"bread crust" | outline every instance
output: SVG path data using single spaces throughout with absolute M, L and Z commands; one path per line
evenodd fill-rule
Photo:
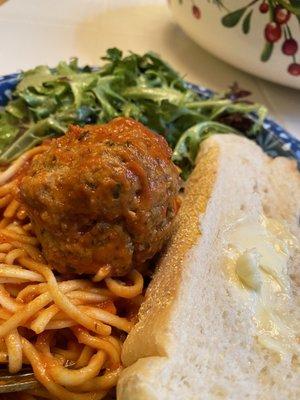
M 120 378 L 117 389 L 117 400 L 217 400 L 221 399 L 238 400 L 245 398 L 253 400 L 295 400 L 300 398 L 300 369 L 289 364 L 279 365 L 273 355 L 257 347 L 254 335 L 255 329 L 252 316 L 245 312 L 242 299 L 237 296 L 222 272 L 222 237 L 229 220 L 245 214 L 256 216 L 262 214 L 287 221 L 292 232 L 300 239 L 299 217 L 300 213 L 300 175 L 294 161 L 282 158 L 270 159 L 253 141 L 234 135 L 215 135 L 203 143 L 196 166 L 188 182 L 182 206 L 177 219 L 173 236 L 160 261 L 139 313 L 139 321 L 124 343 L 122 359 L 126 367 Z M 299 274 L 299 258 L 295 258 L 291 264 L 291 276 Z M 299 297 L 299 288 L 295 278 L 294 294 Z
M 195 169 L 186 186 L 184 199 L 175 224 L 173 235 L 159 262 L 156 272 L 147 290 L 146 298 L 139 311 L 139 321 L 128 336 L 123 346 L 122 359 L 125 366 L 129 366 L 142 357 L 166 356 L 175 345 L 172 332 L 169 328 L 172 313 L 176 311 L 176 302 L 182 282 L 182 265 L 184 261 L 184 257 L 199 240 L 202 234 L 199 222 L 199 215 L 204 214 L 214 186 L 218 164 L 218 156 L 219 150 L 216 145 L 200 157 Z

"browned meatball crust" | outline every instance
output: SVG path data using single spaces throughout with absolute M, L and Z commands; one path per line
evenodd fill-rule
M 155 255 L 159 251 L 170 234 L 172 223 L 179 204 L 178 195 L 180 180 L 177 168 L 171 161 L 171 150 L 164 139 L 134 120 L 125 118 L 118 118 L 104 125 L 80 127 L 72 125 L 63 137 L 51 141 L 48 150 L 35 158 L 20 185 L 20 197 L 31 219 L 34 230 L 42 246 L 45 258 L 58 271 L 64 273 L 96 273 L 100 268 L 110 266 L 110 276 L 121 276 Z

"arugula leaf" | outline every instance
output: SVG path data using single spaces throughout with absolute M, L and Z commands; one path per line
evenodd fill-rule
M 239 132 L 230 127 L 226 125 L 215 122 L 210 121 L 206 121 L 195 125 L 184 132 L 178 141 L 173 152 L 172 158 L 175 163 L 180 166 L 183 172 L 183 178 L 187 179 L 195 164 L 196 159 L 201 142 L 212 134 L 217 132 L 218 134 L 229 133 L 234 133 L 239 134 Z
M 21 98 L 17 98 L 17 99 L 10 101 L 8 105 L 5 107 L 5 111 L 12 116 L 19 120 L 25 119 L 28 113 L 28 110 L 26 106 L 26 102 Z M 3 116 L 5 115 L 4 113 Z M 0 126 L 1 128 L 1 124 Z
M 2 155 L 3 159 L 7 159 L 8 160 L 16 158 L 22 154 L 25 151 L 31 148 L 35 145 L 40 143 L 42 138 L 43 140 L 47 138 L 57 136 L 63 134 L 65 131 L 65 127 L 61 126 L 54 118 L 50 117 L 40 121 L 25 131 L 23 135 L 10 146 Z
M 178 91 L 178 90 L 170 88 L 161 88 L 143 87 L 138 86 L 134 87 L 130 87 L 124 90 L 122 94 L 126 97 L 132 99 L 138 99 L 151 100 L 160 104 L 164 100 L 168 102 L 177 106 L 184 103 L 186 99 L 186 94 Z
M 80 69 L 76 57 L 69 62 L 62 61 L 54 68 L 39 66 L 23 73 L 10 101 L 0 112 L 0 163 L 7 163 L 46 138 L 62 135 L 67 129 L 69 124 L 85 124 L 106 122 L 115 117 L 123 115 L 140 121 L 156 132 L 163 135 L 174 150 L 174 160 L 182 169 L 182 176 L 187 177 L 192 168 L 199 145 L 205 136 L 214 132 L 232 132 L 238 120 L 242 120 L 240 134 L 254 136 L 260 131 L 266 112 L 265 108 L 257 104 L 251 104 L 232 92 L 215 95 L 209 99 L 203 98 L 187 87 L 183 78 L 155 53 L 149 52 L 143 55 L 132 53 L 126 56 L 117 48 L 107 49 L 106 55 L 102 58 L 106 63 L 99 68 L 84 67 Z M 248 116 L 253 112 L 259 117 L 254 121 Z M 217 122 L 224 120 L 226 125 Z M 239 88 L 239 93 L 244 93 Z
M 8 113 L 0 113 L 0 152 L 4 152 L 3 151 L 11 142 L 13 140 L 16 138 L 19 132 L 19 128 L 15 123 L 14 118 L 9 115 Z
M 24 90 L 30 87 L 39 87 L 43 85 L 43 83 L 48 82 L 56 78 L 53 76 L 49 67 L 41 65 L 31 70 L 24 72 L 23 73 L 21 80 L 17 86 L 16 90 L 19 94 L 20 93 Z
M 82 101 L 84 94 L 94 86 L 96 81 L 97 81 L 97 77 L 94 74 L 82 73 L 70 77 L 70 81 L 69 83 L 72 93 L 74 97 L 74 103 L 75 107 L 80 107 L 82 103 Z

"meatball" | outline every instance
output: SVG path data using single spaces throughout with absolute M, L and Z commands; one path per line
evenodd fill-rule
M 171 160 L 171 151 L 164 138 L 152 132 L 140 123 L 128 118 L 117 118 L 106 124 L 82 127 L 71 126 L 63 137 L 51 140 L 48 150 L 35 157 L 20 185 L 20 198 L 26 209 L 30 218 L 35 232 L 41 244 L 45 258 L 60 273 L 96 274 L 104 266 L 111 276 L 123 276 L 131 269 L 139 266 L 152 257 L 159 251 L 170 234 L 173 220 L 178 210 L 180 180 L 178 170 Z

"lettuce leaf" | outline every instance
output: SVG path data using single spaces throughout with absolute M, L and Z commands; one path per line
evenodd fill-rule
M 238 89 L 236 85 L 231 91 L 207 98 L 203 98 L 190 89 L 182 77 L 157 55 L 151 52 L 141 55 L 131 53 L 125 57 L 118 48 L 107 49 L 106 55 L 102 58 L 105 63 L 101 68 L 79 67 L 77 58 L 67 62 L 62 61 L 54 68 L 39 66 L 23 73 L 10 101 L 0 112 L 0 163 L 8 163 L 30 148 L 50 137 L 56 137 L 64 134 L 70 124 L 79 124 L 104 123 L 115 117 L 123 115 L 139 120 L 151 129 L 164 136 L 174 151 L 173 159 L 181 167 L 183 176 L 187 177 L 193 167 L 196 152 L 202 139 L 213 132 L 233 132 L 235 116 L 248 120 L 237 133 L 254 137 L 260 130 L 267 111 L 264 107 L 244 101 L 242 96 L 249 93 Z M 248 116 L 253 112 L 258 116 L 255 120 Z M 225 125 L 217 122 L 225 120 Z

